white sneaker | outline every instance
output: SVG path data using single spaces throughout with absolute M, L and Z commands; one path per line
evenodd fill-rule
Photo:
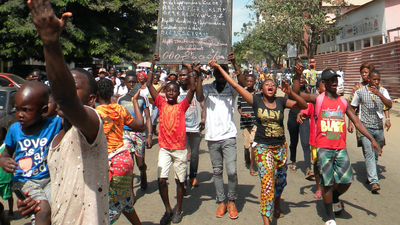
M 341 201 L 337 202 L 339 203 L 333 203 L 333 211 L 335 214 L 336 215 L 340 215 L 343 209 L 343 205 Z
M 336 224 L 335 220 L 330 220 L 326 222 L 325 225 L 336 225 Z

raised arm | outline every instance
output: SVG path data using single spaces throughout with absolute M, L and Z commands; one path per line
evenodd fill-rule
M 283 92 L 292 98 L 293 100 L 288 99 L 286 103 L 286 108 L 295 109 L 306 109 L 307 107 L 307 102 L 301 97 L 295 93 L 290 89 L 290 85 L 285 81 L 282 81 L 282 86 L 279 86 Z
M 197 101 L 201 102 L 201 104 L 204 100 L 203 90 L 202 83 L 202 75 L 200 71 L 200 64 L 196 64 L 199 66 L 193 66 L 193 70 L 196 72 L 197 80 L 195 87 L 196 97 Z
M 253 104 L 253 95 L 236 82 L 232 77 L 227 74 L 217 62 L 216 60 L 211 60 L 208 64 L 209 66 L 215 68 L 213 69 L 218 69 L 223 76 L 230 85 L 251 105 Z
M 85 108 L 77 94 L 77 89 L 83 88 L 83 86 L 88 85 L 87 82 L 81 82 L 73 77 L 64 59 L 59 40 L 60 34 L 65 27 L 67 22 L 67 18 L 72 16 L 71 12 L 64 13 L 60 20 L 55 16 L 49 0 L 28 0 L 28 5 L 32 14 L 33 22 L 43 42 L 45 59 L 46 59 L 46 70 L 54 100 L 56 101 L 68 121 L 79 129 L 86 137 L 90 141 L 94 141 L 98 132 L 99 120 L 94 110 Z
M 298 57 L 299 61 L 295 66 L 295 76 L 293 80 L 293 84 L 292 89 L 293 89 L 292 91 L 297 94 L 300 95 L 300 79 L 304 70 L 304 66 L 302 65 L 300 57 Z
M 194 95 L 195 89 L 196 91 L 195 82 L 195 78 L 193 77 L 197 76 L 197 73 L 194 69 L 193 71 L 193 67 L 199 67 L 196 69 L 198 72 L 200 65 L 199 61 L 197 64 L 192 63 L 194 64 L 193 65 L 184 63 L 184 61 L 182 58 L 182 65 L 186 67 L 188 69 L 189 83 L 188 93 L 186 97 L 186 99 L 190 105 L 191 103 Z
M 153 83 L 153 73 L 154 67 L 156 63 L 157 60 L 158 62 L 160 58 L 158 54 L 154 54 L 154 56 L 152 58 L 152 63 L 151 68 L 148 74 L 147 85 L 148 88 L 153 100 L 155 100 L 158 95 L 158 91 L 154 88 Z
M 233 51 L 233 47 L 231 45 L 231 51 L 228 55 L 227 57 L 227 61 L 231 61 L 232 64 L 235 70 L 235 74 L 237 77 L 239 85 L 243 87 L 245 86 L 245 80 L 244 76 L 241 71 L 238 65 L 237 65 Z
M 375 152 L 375 149 L 378 150 L 380 156 L 382 153 L 381 145 L 380 147 L 373 137 L 361 122 L 355 114 L 354 110 L 351 106 L 349 102 L 347 108 L 346 113 L 349 118 L 354 124 L 355 126 L 360 132 L 361 133 L 371 141 L 372 148 L 373 148 Z

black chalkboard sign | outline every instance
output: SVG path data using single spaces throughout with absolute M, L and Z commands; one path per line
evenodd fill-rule
M 232 0 L 160 0 L 160 7 L 158 25 L 157 48 L 157 52 L 160 56 L 160 64 L 181 64 L 183 58 L 187 62 L 200 61 L 203 65 L 211 60 L 216 60 L 220 63 L 226 62 L 226 57 L 231 51 L 230 47 L 232 40 Z

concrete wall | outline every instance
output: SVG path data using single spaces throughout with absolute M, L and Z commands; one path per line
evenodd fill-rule
M 345 28 L 342 32 L 347 33 L 351 33 L 350 30 L 352 27 L 360 25 L 367 19 L 369 19 L 366 26 L 370 26 L 369 25 L 370 20 L 373 24 L 375 20 L 371 19 L 371 18 L 376 16 L 378 26 L 376 31 L 371 32 L 367 32 L 363 34 L 359 34 L 354 36 L 350 35 L 345 38 L 342 33 L 336 37 L 337 43 L 338 44 L 353 42 L 357 40 L 366 39 L 370 37 L 376 36 L 380 36 L 384 33 L 386 33 L 385 14 L 385 0 L 378 0 L 372 2 L 367 5 L 351 11 L 344 15 L 344 17 L 338 21 L 337 26 L 341 26 Z

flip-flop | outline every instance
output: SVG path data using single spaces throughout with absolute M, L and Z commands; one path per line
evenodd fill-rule
M 253 176 L 257 176 L 258 174 L 258 172 L 254 171 L 250 172 L 250 175 Z
M 322 199 L 322 191 L 318 190 L 315 192 L 314 198 L 317 199 Z
M 274 212 L 274 217 L 280 219 L 278 218 L 283 218 L 284 216 L 282 212 Z
M 314 177 L 314 173 L 310 170 L 308 170 L 306 174 L 305 179 L 309 180 L 310 179 Z

